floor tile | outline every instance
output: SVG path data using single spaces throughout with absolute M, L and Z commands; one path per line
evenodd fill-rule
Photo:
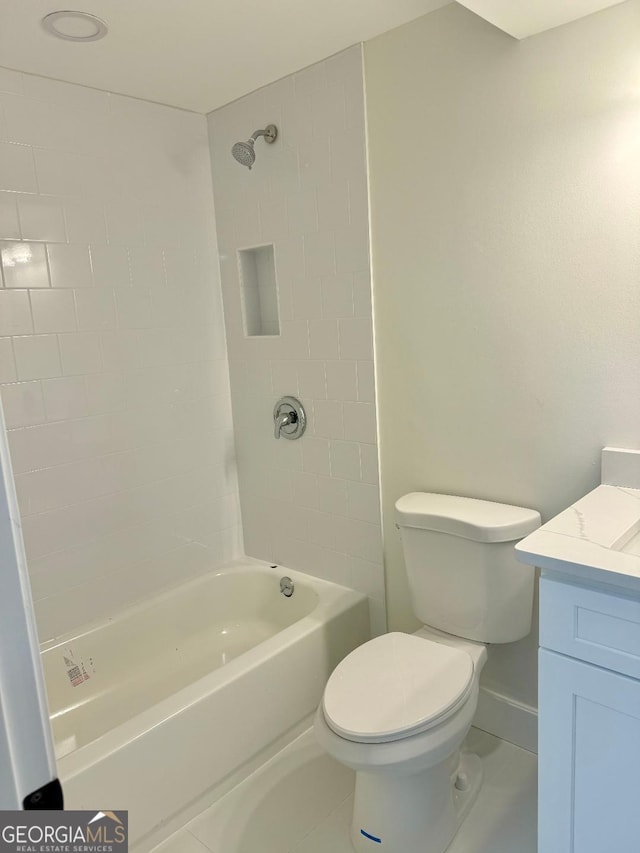
M 354 774 L 327 756 L 315 742 L 312 730 L 308 730 L 210 808 L 157 848 L 152 853 L 206 853 L 205 848 L 212 853 L 354 853 L 348 837 L 353 802 Z M 473 728 L 466 742 L 466 748 L 480 755 L 484 765 L 484 782 L 477 800 L 446 853 L 536 853 L 536 805 L 537 761 L 535 755 Z
M 204 813 L 187 825 L 188 830 L 214 853 L 285 853 L 334 810 L 353 790 L 354 774 L 324 754 L 308 731 L 278 754 Z
M 306 836 L 289 853 L 354 853 L 349 837 L 349 829 L 353 805 L 353 795 L 350 795 L 334 812 Z
M 478 799 L 446 853 L 537 853 L 537 756 L 476 729 L 472 729 L 465 747 L 481 756 L 484 766 L 484 780 Z
M 184 829 L 182 829 L 154 848 L 153 853 L 207 853 L 207 848 L 203 845 L 190 833 Z

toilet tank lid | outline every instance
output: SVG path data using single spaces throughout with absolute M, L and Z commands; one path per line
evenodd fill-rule
M 396 521 L 399 526 L 424 529 L 446 533 L 479 542 L 505 542 L 519 540 L 539 527 L 541 523 L 540 514 L 535 510 L 488 501 L 464 497 L 431 493 L 415 492 L 403 496 L 396 501 Z

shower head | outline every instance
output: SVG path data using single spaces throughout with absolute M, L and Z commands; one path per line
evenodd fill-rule
M 234 144 L 231 150 L 232 155 L 236 161 L 250 169 L 255 161 L 255 154 L 254 145 L 257 138 L 262 136 L 268 144 L 272 144 L 277 137 L 277 130 L 276 126 L 271 124 L 264 129 L 255 131 L 247 142 L 238 142 Z
M 255 161 L 254 140 L 252 139 L 247 142 L 238 142 L 233 145 L 231 152 L 236 161 L 250 169 Z

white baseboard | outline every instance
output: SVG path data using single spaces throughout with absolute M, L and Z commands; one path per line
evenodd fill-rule
M 478 705 L 473 723 L 474 726 L 531 752 L 537 753 L 537 710 L 530 706 L 519 703 L 485 687 L 480 687 Z

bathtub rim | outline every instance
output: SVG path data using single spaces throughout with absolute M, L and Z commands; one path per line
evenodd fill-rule
M 158 603 L 166 601 L 178 591 L 194 589 L 215 577 L 237 573 L 248 574 L 258 569 L 262 572 L 281 576 L 281 571 L 300 583 L 321 589 L 331 586 L 347 590 L 351 588 L 279 565 L 249 557 L 243 557 L 229 562 L 224 565 L 201 573 L 193 577 L 163 587 L 148 598 L 138 599 L 117 611 L 112 615 L 103 616 L 85 623 L 67 632 L 46 639 L 39 643 L 39 650 L 42 655 L 58 647 L 76 641 L 107 625 L 112 626 L 137 613 L 141 613 Z

